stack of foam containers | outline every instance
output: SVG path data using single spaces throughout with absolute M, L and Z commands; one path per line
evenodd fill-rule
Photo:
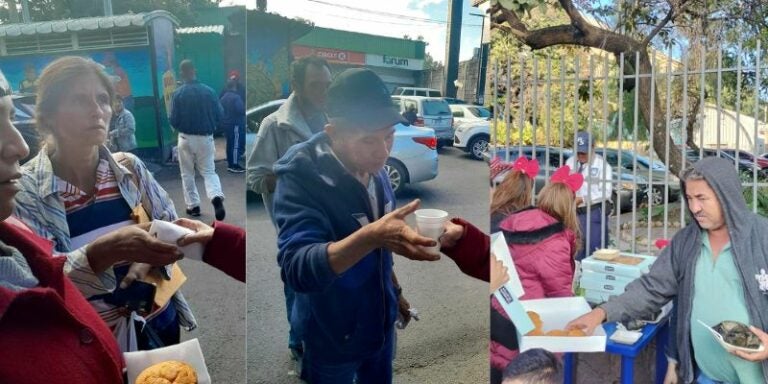
M 581 268 L 580 287 L 584 289 L 584 296 L 587 301 L 594 304 L 599 304 L 607 301 L 610 297 L 623 293 L 627 285 L 631 282 L 649 271 L 651 265 L 657 257 L 625 253 L 621 253 L 621 256 L 626 256 L 639 258 L 643 260 L 636 265 L 622 264 L 610 261 L 599 260 L 592 256 L 585 258 L 581 263 Z

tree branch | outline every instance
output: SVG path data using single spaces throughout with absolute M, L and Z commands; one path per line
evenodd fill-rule
M 641 45 L 647 46 L 654 37 L 671 21 L 675 14 L 675 8 L 671 3 L 669 11 L 665 17 L 651 32 L 646 38 L 642 40 Z
M 580 31 L 584 32 L 584 29 L 587 24 L 579 12 L 574 5 L 572 0 L 559 0 L 560 5 L 565 11 L 571 21 L 571 24 Z

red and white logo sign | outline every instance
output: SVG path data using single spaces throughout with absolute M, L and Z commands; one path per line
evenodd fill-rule
M 353 64 L 364 65 L 366 61 L 366 58 L 364 53 L 341 50 L 326 48 L 322 48 L 297 45 L 292 45 L 292 54 L 296 59 L 313 55 L 324 59 L 332 63 Z

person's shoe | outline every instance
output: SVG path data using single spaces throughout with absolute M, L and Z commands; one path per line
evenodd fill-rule
M 186 214 L 190 216 L 197 217 L 198 217 L 201 215 L 200 208 L 199 206 L 194 206 L 196 207 L 186 209 Z
M 244 173 L 245 171 L 245 169 L 238 165 L 233 165 L 235 166 L 228 167 L 227 170 L 231 173 Z
M 220 221 L 224 220 L 226 213 L 223 203 L 223 198 L 224 197 L 218 196 L 214 198 L 211 201 L 214 208 L 216 220 Z

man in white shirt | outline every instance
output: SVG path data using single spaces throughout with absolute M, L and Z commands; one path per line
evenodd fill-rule
M 566 163 L 574 173 L 581 173 L 584 177 L 584 182 L 581 188 L 576 192 L 577 212 L 580 224 L 582 243 L 582 248 L 576 256 L 576 260 L 581 260 L 592 253 L 596 249 L 604 247 L 609 243 L 608 218 L 609 206 L 612 193 L 612 167 L 599 155 L 595 154 L 592 137 L 589 132 L 578 132 L 576 139 L 576 149 L 577 155 L 568 159 Z

